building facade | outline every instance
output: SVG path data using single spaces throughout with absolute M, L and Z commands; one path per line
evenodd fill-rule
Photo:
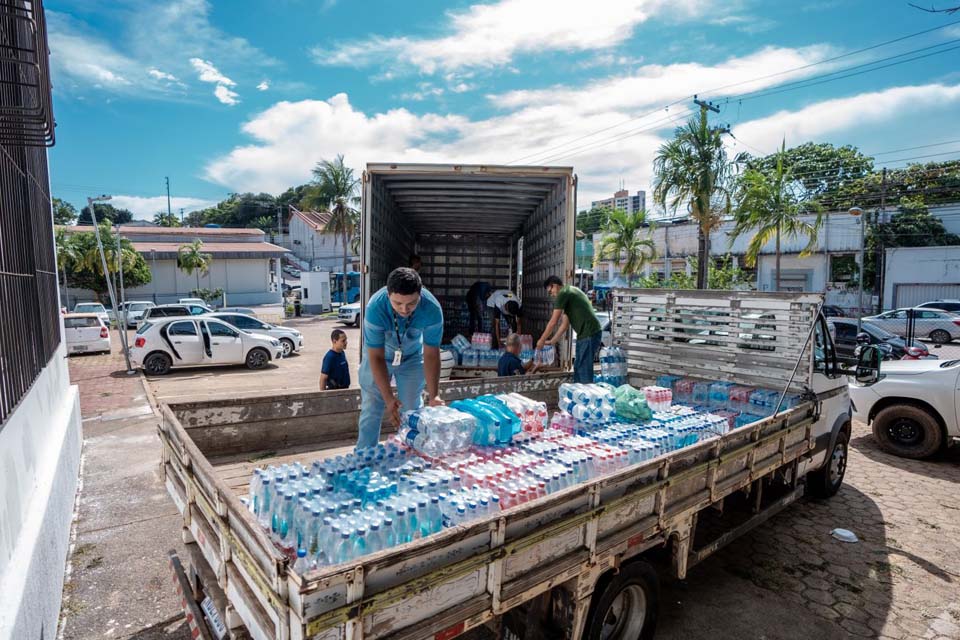
M 282 282 L 281 261 L 287 250 L 265 241 L 265 232 L 256 229 L 160 227 L 143 227 L 122 225 L 119 229 L 120 236 L 131 242 L 133 246 L 144 258 L 151 271 L 152 281 L 144 286 L 125 288 L 122 297 L 126 300 L 146 300 L 160 304 L 176 302 L 181 298 L 191 297 L 196 289 L 224 290 L 227 306 L 245 306 L 282 303 L 282 290 L 278 283 Z M 211 268 L 205 273 L 188 274 L 178 267 L 177 256 L 179 247 L 197 240 L 203 241 L 202 251 L 212 256 Z M 92 291 L 71 288 L 69 292 L 70 304 L 96 299 Z M 72 232 L 87 232 L 91 227 L 76 226 L 67 228 Z
M 51 203 L 46 148 L 53 144 L 53 121 L 42 1 L 26 3 L 15 2 L 8 8 L 18 19 L 0 20 L 0 38 L 8 64 L 0 66 L 0 113 L 4 113 L 0 136 L 0 270 L 0 340 L 3 365 L 0 369 L 0 638 L 55 638 L 56 634 L 81 453 L 82 432 L 78 390 L 69 380 L 58 292 Z
M 883 300 L 883 309 L 887 310 L 916 305 L 929 301 L 947 299 L 960 299 L 960 246 L 948 246 L 944 247 L 905 247 L 885 249 L 885 270 Z
M 300 267 L 305 270 L 338 272 L 343 270 L 344 245 L 341 235 L 333 233 L 327 229 L 331 216 L 330 212 L 300 211 L 291 206 L 289 210 L 289 232 L 284 244 L 292 253 Z M 352 270 L 359 262 L 359 258 L 350 247 L 348 242 L 347 250 L 348 260 L 348 270 Z
M 646 196 L 645 191 L 641 190 L 632 195 L 626 189 L 622 189 L 614 193 L 613 197 L 601 200 L 591 201 L 591 208 L 603 208 L 619 209 L 631 213 L 646 209 Z

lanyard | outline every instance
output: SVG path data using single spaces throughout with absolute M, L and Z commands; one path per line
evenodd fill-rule
M 397 338 L 398 346 L 398 350 L 402 352 L 402 339 L 399 327 L 398 314 L 394 311 L 392 312 L 395 330 Z M 414 314 L 412 313 L 407 319 L 406 325 L 404 331 L 404 335 L 409 329 L 412 324 Z

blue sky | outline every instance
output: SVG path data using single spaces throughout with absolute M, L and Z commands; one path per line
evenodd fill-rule
M 53 194 L 80 205 L 88 195 L 107 193 L 145 219 L 166 206 L 164 176 L 170 176 L 175 209 L 203 207 L 235 191 L 278 192 L 308 180 L 314 163 L 341 153 L 358 172 L 368 161 L 573 165 L 579 176 L 579 204 L 611 194 L 622 181 L 629 190 L 648 189 L 655 150 L 691 112 L 694 92 L 722 105 L 715 122 L 732 125 L 731 151 L 772 152 L 785 137 L 789 147 L 809 140 L 856 145 L 869 154 L 955 140 L 960 104 L 960 48 L 959 17 L 921 12 L 901 0 L 799 0 L 795 2 L 670 0 L 492 0 L 488 2 L 350 2 L 346 0 L 233 0 L 229 2 L 120 0 L 110 4 L 85 0 L 47 1 L 58 142 L 50 153 Z M 931 53 L 925 58 L 885 68 L 809 86 L 784 85 L 903 54 L 877 66 Z M 931 160 L 960 157 L 960 143 L 877 156 L 878 165 L 903 166 L 905 157 L 942 152 Z M 836 56 L 935 27 L 934 31 L 831 61 Z

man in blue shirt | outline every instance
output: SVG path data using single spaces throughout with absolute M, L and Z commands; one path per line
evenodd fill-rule
M 505 344 L 506 350 L 500 358 L 498 362 L 498 376 L 503 377 L 517 375 L 522 375 L 537 367 L 532 359 L 530 363 L 524 365 L 520 357 L 522 346 L 520 336 L 515 333 L 511 333 L 507 338 Z
M 401 411 L 414 410 L 422 407 L 422 393 L 425 385 L 431 407 L 444 404 L 439 396 L 440 348 L 443 332 L 443 316 L 441 306 L 434 296 L 422 286 L 421 279 L 415 270 L 403 267 L 390 272 L 386 286 L 370 296 L 364 315 L 363 336 L 366 351 L 360 366 L 361 410 L 357 450 L 378 444 L 384 412 L 395 426 L 399 426 Z M 396 380 L 397 394 L 390 387 L 391 376 Z
M 345 354 L 345 350 L 347 346 L 347 337 L 344 331 L 335 328 L 331 334 L 332 347 L 323 358 L 320 380 L 320 390 L 345 389 L 350 387 L 350 381 L 349 366 Z

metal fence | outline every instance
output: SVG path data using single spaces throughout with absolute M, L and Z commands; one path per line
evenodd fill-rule
M 45 148 L 54 142 L 48 67 L 48 55 L 41 3 L 36 1 L 0 0 L 0 426 L 4 423 L 54 354 L 60 342 L 56 268 L 46 152 Z

